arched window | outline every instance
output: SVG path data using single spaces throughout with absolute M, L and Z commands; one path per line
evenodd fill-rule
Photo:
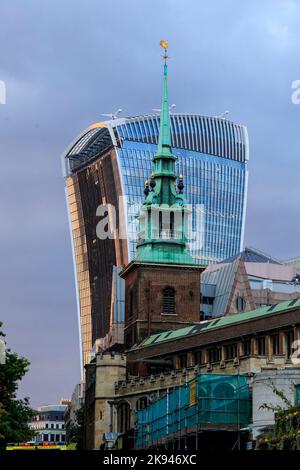
M 175 314 L 175 290 L 171 287 L 166 287 L 163 291 L 163 298 L 162 313 L 167 314 Z
M 127 432 L 130 428 L 130 422 L 131 412 L 129 404 L 127 402 L 123 402 L 118 406 L 117 411 L 117 428 L 119 433 L 123 433 Z

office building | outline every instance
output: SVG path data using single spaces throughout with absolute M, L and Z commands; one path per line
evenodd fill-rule
M 155 114 L 119 118 L 93 124 L 77 136 L 62 156 L 71 233 L 79 315 L 83 363 L 89 362 L 89 354 L 96 340 L 105 337 L 114 322 L 118 324 L 124 321 L 112 306 L 112 288 L 113 266 L 123 266 L 133 259 L 136 247 L 136 214 L 143 197 L 145 180 L 151 172 L 153 157 L 157 148 L 160 122 L 160 116 Z M 240 251 L 243 243 L 247 190 L 248 135 L 245 126 L 233 122 L 222 117 L 212 117 L 183 113 L 173 113 L 170 117 L 171 145 L 173 153 L 176 158 L 175 173 L 184 175 L 187 202 L 191 205 L 192 213 L 189 249 L 195 261 L 202 265 L 220 261 L 234 255 Z M 101 240 L 97 234 L 97 226 L 101 220 L 102 211 L 95 213 L 100 205 L 108 205 L 111 236 Z M 114 208 L 117 208 L 114 222 Z
M 37 409 L 37 414 L 33 417 L 32 421 L 28 423 L 30 429 L 36 432 L 34 440 L 37 444 L 47 443 L 56 444 L 65 444 L 66 440 L 66 434 L 64 418 L 64 414 L 67 408 L 68 404 L 60 404 L 58 405 L 48 405 L 42 406 Z

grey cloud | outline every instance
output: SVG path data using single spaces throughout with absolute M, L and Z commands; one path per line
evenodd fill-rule
M 231 119 L 248 125 L 251 151 L 249 166 L 249 198 L 245 242 L 279 258 L 299 255 L 299 154 L 300 148 L 298 127 L 300 106 L 291 105 L 291 81 L 300 78 L 299 47 L 300 5 L 296 0 L 280 2 L 255 0 L 246 3 L 236 0 L 175 0 L 129 1 L 69 0 L 4 0 L 1 4 L 1 24 L 0 33 L 1 55 L 0 80 L 6 80 L 8 104 L 0 106 L 0 149 L 1 161 L 0 184 L 0 249 L 1 313 L 10 346 L 32 360 L 31 372 L 21 385 L 21 394 L 30 395 L 34 405 L 58 400 L 63 395 L 69 395 L 79 376 L 78 337 L 72 262 L 60 161 L 60 153 L 82 129 L 101 118 L 100 113 L 109 113 L 120 107 L 129 115 L 149 112 L 160 104 L 161 84 L 161 66 L 159 40 L 166 37 L 170 43 L 170 83 L 171 101 L 177 104 L 177 110 L 215 115 L 229 108 Z

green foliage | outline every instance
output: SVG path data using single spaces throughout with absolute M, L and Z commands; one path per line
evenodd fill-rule
M 77 410 L 75 414 L 76 418 L 75 423 L 72 424 L 67 431 L 67 440 L 68 444 L 76 444 L 76 449 L 81 451 L 84 447 L 84 420 L 85 412 L 84 405 L 82 405 L 79 410 Z
M 32 438 L 34 434 L 27 426 L 27 422 L 32 418 L 35 413 L 30 407 L 28 398 L 21 399 L 17 399 L 18 383 L 28 371 L 30 363 L 27 359 L 18 357 L 16 353 L 12 352 L 8 349 L 6 353 L 6 363 L 0 365 L 0 448 L 5 448 L 7 442 L 19 442 L 26 441 Z M 3 332 L 0 330 L 0 336 L 4 336 Z M 0 321 L 0 328 L 2 324 Z
M 264 403 L 260 408 L 270 410 L 275 413 L 275 427 L 273 433 L 268 432 L 258 438 L 256 449 L 261 450 L 300 450 L 300 410 L 296 408 L 286 396 L 283 391 L 279 389 L 272 383 L 270 384 L 275 395 L 281 398 L 285 406 L 272 406 L 274 405 Z
M 283 391 L 276 387 L 274 383 L 271 380 L 268 385 L 272 390 L 274 394 L 280 398 L 283 401 L 287 408 L 291 408 L 293 406 L 291 402 L 286 396 Z M 278 405 L 275 406 L 271 404 L 263 403 L 260 407 L 260 409 L 266 409 L 275 412 L 284 412 L 284 408 L 282 406 Z

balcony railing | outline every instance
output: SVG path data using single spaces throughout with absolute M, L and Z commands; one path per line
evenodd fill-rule
M 182 238 L 182 231 L 178 230 L 164 229 L 160 230 L 156 229 L 153 229 L 152 232 L 152 237 L 153 239 L 172 240 L 181 240 Z
M 177 230 L 163 229 L 164 230 L 153 229 L 151 233 L 151 238 L 155 240 L 182 240 L 182 232 L 181 230 Z M 145 231 L 138 233 L 137 237 L 137 241 L 142 243 L 145 239 Z

